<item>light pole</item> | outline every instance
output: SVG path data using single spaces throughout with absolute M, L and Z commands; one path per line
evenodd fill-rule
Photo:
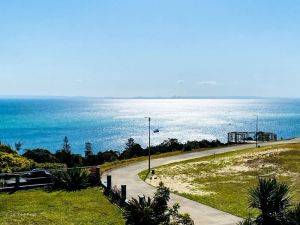
M 151 168 L 150 161 L 151 155 L 150 151 L 151 139 L 150 135 L 151 133 L 151 117 L 146 117 L 144 118 L 148 119 L 149 125 L 149 139 L 148 154 L 148 173 L 150 173 L 150 166 Z
M 258 115 L 254 115 L 256 116 L 256 149 L 258 146 Z

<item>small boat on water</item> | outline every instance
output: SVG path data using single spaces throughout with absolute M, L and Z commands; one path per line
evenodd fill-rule
M 156 129 L 152 131 L 155 133 L 159 133 L 159 129 Z

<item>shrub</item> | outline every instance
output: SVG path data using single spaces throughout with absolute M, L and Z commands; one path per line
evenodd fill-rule
M 0 152 L 8 153 L 13 154 L 17 154 L 17 152 L 13 150 L 10 146 L 2 144 L 0 144 Z
M 90 175 L 89 171 L 85 169 L 73 168 L 72 169 L 68 169 L 64 171 L 60 171 L 56 173 L 54 173 L 54 180 L 53 189 L 60 189 L 68 191 L 75 191 L 83 189 L 89 186 L 89 183 Z
M 26 158 L 18 155 L 16 154 L 12 154 L 4 152 L 0 152 L 0 172 L 10 172 L 23 171 L 31 169 L 34 165 L 34 163 L 33 161 Z
M 300 203 L 298 203 L 298 205 L 288 212 L 287 220 L 287 224 L 290 225 L 300 225 Z

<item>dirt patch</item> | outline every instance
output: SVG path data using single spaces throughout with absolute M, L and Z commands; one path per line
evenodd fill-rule
M 207 191 L 201 190 L 201 188 L 191 184 L 190 178 L 187 177 L 183 175 L 177 175 L 172 177 L 164 176 L 159 176 L 154 175 L 149 178 L 146 179 L 146 183 L 156 187 L 158 186 L 160 182 L 163 182 L 165 186 L 169 188 L 172 192 L 187 193 L 198 195 L 210 195 L 214 194 L 213 192 L 209 192 Z

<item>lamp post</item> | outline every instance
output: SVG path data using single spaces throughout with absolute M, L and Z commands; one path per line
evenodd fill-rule
M 151 155 L 150 151 L 151 139 L 150 135 L 151 133 L 151 117 L 146 117 L 144 118 L 148 119 L 149 125 L 149 139 L 148 154 L 148 173 L 150 173 L 150 166 L 151 168 L 150 161 Z
M 256 116 L 256 149 L 258 146 L 258 115 L 254 115 Z

